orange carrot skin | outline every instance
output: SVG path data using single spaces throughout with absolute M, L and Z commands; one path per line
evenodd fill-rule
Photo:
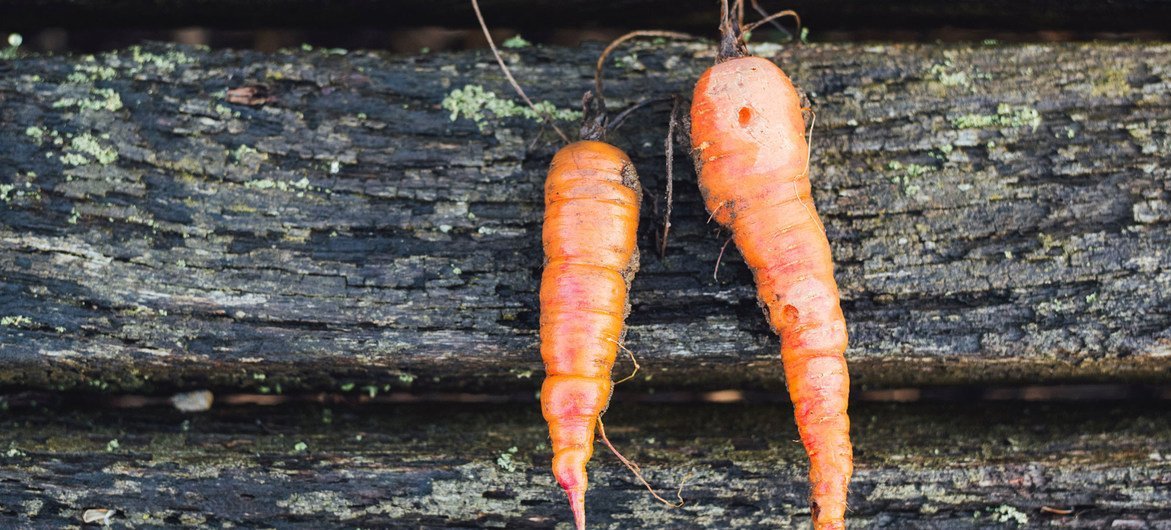
M 844 529 L 847 489 L 853 468 L 847 409 L 849 381 L 844 354 L 847 344 L 847 332 L 834 276 L 830 247 L 812 202 L 808 169 L 808 148 L 799 95 L 788 77 L 770 61 L 756 57 L 742 57 L 720 62 L 705 72 L 696 85 L 691 113 L 693 154 L 700 173 L 699 185 L 713 218 L 731 230 L 735 243 L 755 276 L 759 298 L 772 329 L 782 337 L 781 357 L 800 435 L 811 462 L 812 508 L 815 529 Z
M 545 184 L 545 219 L 543 229 L 543 242 L 546 259 L 540 289 L 540 341 L 546 376 L 541 393 L 542 412 L 549 426 L 552 443 L 554 476 L 567 493 L 578 529 L 584 529 L 584 501 L 587 485 L 586 464 L 592 455 L 597 417 L 606 409 L 612 392 L 611 372 L 629 308 L 628 295 L 629 282 L 638 267 L 636 232 L 642 191 L 630 160 L 620 149 L 599 141 L 578 141 L 563 148 L 554 156 Z

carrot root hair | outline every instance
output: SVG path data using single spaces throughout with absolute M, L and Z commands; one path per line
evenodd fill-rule
M 636 30 L 623 35 L 610 42 L 599 56 L 595 65 L 594 88 L 592 95 L 588 94 L 583 100 L 584 114 L 581 137 L 587 139 L 601 140 L 607 131 L 616 129 L 632 111 L 643 106 L 666 100 L 661 98 L 643 100 L 621 113 L 611 122 L 607 122 L 606 115 L 606 105 L 603 85 L 604 78 L 603 71 L 606 59 L 618 46 L 627 41 L 636 38 L 648 38 L 653 37 L 685 40 L 694 39 L 691 35 L 678 32 L 654 30 Z
M 812 154 L 812 138 L 816 118 L 816 114 L 811 108 L 807 111 L 810 117 L 808 130 L 806 134 L 807 142 L 807 151 L 805 173 L 807 179 L 808 177 Z M 824 224 L 809 205 L 802 201 L 805 206 L 810 218 L 814 220 L 824 234 L 826 229 Z M 793 186 L 796 187 L 795 181 Z
M 599 435 L 603 442 L 618 459 L 626 466 L 657 500 L 672 508 L 682 507 L 685 502 L 682 496 L 682 490 L 691 474 L 685 476 L 676 493 L 677 502 L 668 501 L 659 495 L 642 474 L 640 466 L 628 459 L 618 451 L 608 439 L 604 429 L 602 418 L 604 412 L 597 417 L 597 428 Z M 613 342 L 629 356 L 634 365 L 634 369 L 630 375 L 614 383 L 615 386 L 634 378 L 641 368 L 633 352 L 627 348 L 620 342 L 611 338 L 609 340 Z
M 713 270 L 713 280 L 718 281 L 718 271 L 724 254 L 729 243 L 733 240 L 732 236 L 729 236 L 722 246 Z
M 673 170 L 675 135 L 675 127 L 678 120 L 677 116 L 681 98 L 675 97 L 672 107 L 665 144 L 666 164 L 665 211 L 663 219 L 663 226 L 660 239 L 659 254 L 661 259 L 665 257 L 667 248 L 668 237 L 671 225 L 670 220 L 673 202 Z
M 663 96 L 665 97 L 646 98 L 642 99 L 616 115 L 613 119 L 608 120 L 606 124 L 606 132 L 612 132 L 618 129 L 632 113 L 644 107 L 660 103 L 674 100 L 676 96 Z
M 764 18 L 744 27 L 743 32 L 750 32 L 764 24 L 769 23 L 786 34 L 791 33 L 778 23 L 776 21 L 781 18 L 786 17 L 791 17 L 795 20 L 798 36 L 802 26 L 800 17 L 798 13 L 791 9 L 787 9 L 770 14 L 760 6 L 759 0 L 752 0 L 753 8 Z
M 624 42 L 636 38 L 665 38 L 683 40 L 690 40 L 695 38 L 693 36 L 680 32 L 657 30 L 636 30 L 625 34 L 615 39 L 609 43 L 599 56 L 595 66 L 594 91 L 604 108 L 603 77 L 603 70 L 606 59 L 610 53 Z
M 682 496 L 682 491 L 692 474 L 690 473 L 683 478 L 676 492 L 677 502 L 670 501 L 664 498 L 650 485 L 641 472 L 640 466 L 626 458 L 615 448 L 606 435 L 604 429 L 604 425 L 600 415 L 597 421 L 599 435 L 603 442 L 611 451 L 635 476 L 647 489 L 654 498 L 665 505 L 671 508 L 679 508 L 685 505 L 685 501 Z
M 767 18 L 770 14 L 760 5 L 759 0 L 752 0 L 752 7 L 760 16 Z M 788 31 L 785 27 L 775 20 L 768 21 L 772 26 L 782 32 L 782 34 L 791 39 L 793 38 L 793 34 Z
M 633 371 L 626 377 L 613 383 L 615 386 L 633 379 L 637 374 L 641 368 L 633 352 L 627 348 L 619 341 L 612 339 L 607 339 L 613 342 L 622 350 L 627 353 L 634 366 Z

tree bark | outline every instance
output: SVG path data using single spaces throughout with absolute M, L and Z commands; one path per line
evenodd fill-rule
M 518 108 L 492 57 L 480 52 L 399 57 L 335 50 L 267 54 L 158 45 L 90 56 L 31 56 L 0 62 L 0 345 L 0 385 L 21 387 L 155 391 L 192 386 L 319 389 L 370 384 L 417 390 L 534 390 L 541 378 L 536 336 L 543 176 L 558 140 Z M 810 96 L 817 114 L 811 171 L 816 201 L 833 247 L 851 339 L 852 380 L 870 386 L 964 383 L 1171 380 L 1171 131 L 1171 46 L 1152 44 L 917 46 L 850 44 L 755 48 L 775 58 Z M 714 280 L 716 258 L 727 236 L 707 222 L 686 154 L 678 156 L 671 237 L 665 259 L 653 252 L 662 204 L 666 105 L 637 112 L 610 140 L 631 153 L 648 191 L 640 235 L 643 267 L 634 280 L 627 343 L 644 367 L 634 384 L 644 388 L 782 388 L 777 342 L 758 311 L 750 274 L 730 248 Z M 712 46 L 644 43 L 618 51 L 607 68 L 607 99 L 615 110 L 644 97 L 686 96 L 698 74 L 712 62 Z M 505 56 L 532 97 L 555 104 L 564 117 L 589 86 L 597 47 L 509 49 Z M 496 106 L 474 121 L 440 106 L 470 109 L 478 102 Z M 453 95 L 470 84 L 495 93 L 497 101 L 469 89 L 459 105 Z
M 117 510 L 110 523 L 117 528 L 356 528 L 569 528 L 569 509 L 550 472 L 547 432 L 536 403 L 367 407 L 238 407 L 187 416 L 161 409 L 51 413 L 17 409 L 0 417 L 5 444 L 0 455 L 0 524 L 7 528 L 62 528 L 79 526 L 85 509 Z M 1074 404 L 981 403 L 968 405 L 894 405 L 869 403 L 853 407 L 857 467 L 850 498 L 850 527 L 980 529 L 1039 528 L 1165 528 L 1170 525 L 1171 419 L 1163 408 Z M 682 482 L 686 505 L 676 510 L 661 506 L 602 445 L 591 462 L 587 510 L 591 528 L 803 528 L 809 524 L 807 464 L 787 407 L 700 404 L 640 405 L 618 402 L 605 417 L 611 441 L 642 467 L 649 481 L 668 499 Z

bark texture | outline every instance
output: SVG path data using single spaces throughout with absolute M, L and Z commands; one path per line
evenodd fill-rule
M 536 343 L 542 179 L 558 140 L 516 104 L 492 58 L 480 52 L 399 57 L 331 49 L 265 54 L 157 45 L 93 56 L 25 57 L 0 62 L 0 357 L 3 386 L 156 390 L 197 385 L 268 390 L 372 384 L 396 389 L 521 390 L 536 388 L 541 373 Z M 915 46 L 850 44 L 755 48 L 776 60 L 812 98 L 817 114 L 811 171 L 815 197 L 834 250 L 851 339 L 848 355 L 855 383 L 874 386 L 954 383 L 1171 380 L 1171 46 L 1150 44 Z M 636 113 L 611 140 L 632 155 L 648 193 L 641 231 L 642 269 L 634 280 L 627 346 L 640 357 L 642 388 L 781 388 L 778 340 L 765 328 L 748 271 L 730 250 L 715 280 L 711 273 L 726 235 L 707 222 L 687 155 L 678 156 L 672 235 L 665 260 L 653 253 L 663 184 L 663 144 L 668 110 L 663 105 Z M 712 59 L 712 45 L 641 44 L 618 51 L 608 67 L 607 95 L 613 109 L 647 96 L 683 95 Z M 533 98 L 552 103 L 567 121 L 588 84 L 597 47 L 509 49 L 506 57 Z
M 568 528 L 571 518 L 562 492 L 550 476 L 547 432 L 536 403 L 499 405 L 419 405 L 376 408 L 240 407 L 187 417 L 166 409 L 70 412 L 16 411 L 0 416 L 0 524 L 7 528 L 77 528 L 86 509 L 113 509 L 113 528 L 411 528 Z M 1171 415 L 1155 407 L 1064 404 L 981 403 L 968 406 L 862 404 L 854 408 L 857 469 L 850 497 L 850 528 L 947 529 L 1075 528 L 1165 529 L 1171 527 Z M 587 509 L 591 529 L 654 528 L 803 528 L 808 526 L 806 461 L 787 407 L 728 405 L 637 405 L 618 402 L 606 417 L 610 437 L 667 496 L 684 479 L 686 506 L 672 510 L 658 504 L 613 456 L 600 452 L 591 463 Z M 1072 510 L 1064 515 L 1042 509 Z

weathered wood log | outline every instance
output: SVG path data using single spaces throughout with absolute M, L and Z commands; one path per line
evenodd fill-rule
M 0 63 L 0 353 L 2 385 L 49 388 L 104 388 L 146 391 L 193 385 L 274 390 L 373 384 L 397 388 L 505 391 L 536 388 L 540 370 L 536 339 L 543 172 L 558 141 L 514 103 L 491 57 L 479 52 L 402 57 L 331 50 L 274 54 L 153 46 L 88 57 L 26 57 Z M 852 343 L 849 355 L 855 383 L 869 385 L 1066 381 L 1171 381 L 1171 45 L 1003 46 L 818 45 L 785 49 L 776 57 L 813 99 L 817 112 L 812 173 L 815 196 L 834 249 Z M 748 271 L 730 250 L 715 281 L 712 272 L 725 237 L 707 222 L 687 156 L 679 157 L 670 250 L 664 260 L 652 251 L 659 221 L 649 203 L 641 226 L 642 270 L 634 280 L 628 345 L 642 360 L 639 386 L 780 389 L 777 339 L 764 327 Z M 608 96 L 614 109 L 640 98 L 685 94 L 712 56 L 710 45 L 647 45 L 618 52 L 609 71 Z M 532 95 L 568 118 L 588 84 L 597 48 L 508 50 L 507 58 Z M 637 113 L 612 140 L 632 153 L 651 201 L 661 202 L 666 107 Z M 228 90 L 252 84 L 251 105 L 229 102 Z
M 0 525 L 6 528 L 64 528 L 79 525 L 85 509 L 112 509 L 114 527 L 279 528 L 568 528 L 568 507 L 550 475 L 547 432 L 535 403 L 500 405 L 421 405 L 378 408 L 237 408 L 186 417 L 162 408 L 133 411 L 11 412 L 0 417 Z M 857 469 L 850 500 L 851 528 L 998 529 L 1021 528 L 1166 528 L 1171 526 L 1171 415 L 1155 406 L 979 404 L 958 406 L 860 404 L 854 408 Z M 806 462 L 787 406 L 641 405 L 618 403 L 606 417 L 610 437 L 666 495 L 686 478 L 684 508 L 672 510 L 658 504 L 602 446 L 590 466 L 589 516 L 591 528 L 803 528 L 808 522 Z
M 163 4 L 150 0 L 4 0 L 0 2 L 0 20 L 13 30 L 49 27 L 86 28 L 130 27 L 187 27 L 195 25 L 243 28 L 290 26 L 314 28 L 416 27 L 420 26 L 471 27 L 475 24 L 468 0 L 417 0 L 389 2 L 366 0 L 250 0 L 244 3 L 227 0 L 176 0 Z M 1097 32 L 1150 30 L 1165 34 L 1171 19 L 1171 3 L 1166 0 L 1067 0 L 1058 4 L 1044 0 L 987 0 L 983 1 L 901 0 L 878 2 L 863 0 L 791 0 L 782 4 L 763 3 L 767 9 L 795 8 L 814 31 L 837 30 L 910 31 L 921 32 L 939 28 L 980 28 L 992 31 L 1076 30 Z M 527 32 L 543 32 L 552 28 L 579 27 L 672 28 L 703 32 L 714 32 L 714 20 L 718 13 L 717 0 L 619 0 L 610 2 L 507 0 L 481 0 L 482 7 L 500 24 Z

